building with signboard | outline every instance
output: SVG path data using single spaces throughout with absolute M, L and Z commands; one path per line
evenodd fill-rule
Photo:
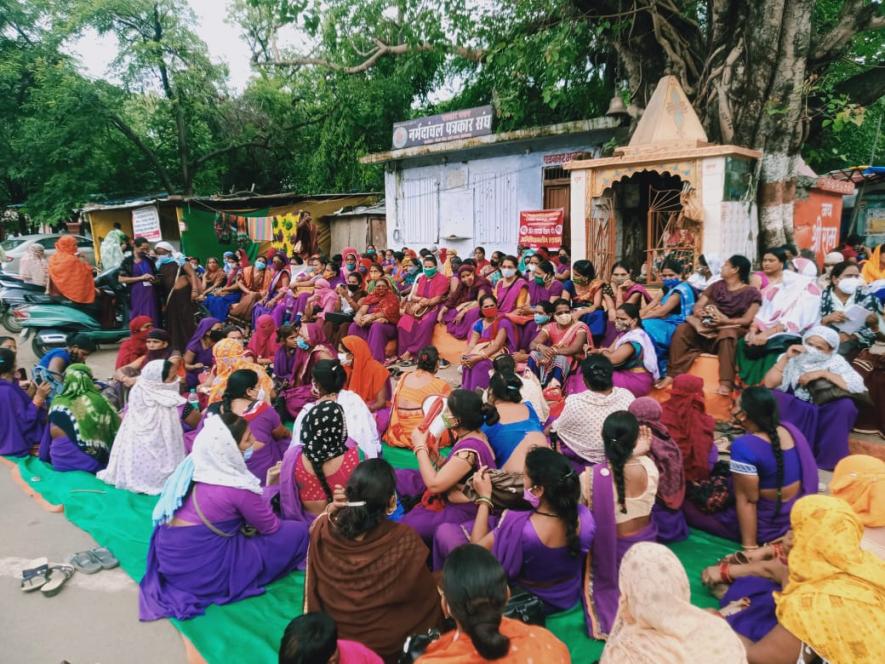
M 606 117 L 495 134 L 491 133 L 491 107 L 481 107 L 394 124 L 392 144 L 404 146 L 360 158 L 362 163 L 386 163 L 385 192 L 387 246 L 418 248 L 439 245 L 457 250 L 460 255 L 467 256 L 475 246 L 512 253 L 517 248 L 521 212 L 562 209 L 564 243 L 569 244 L 571 192 L 568 173 L 563 170 L 563 164 L 574 159 L 598 157 L 603 145 L 614 137 L 623 138 L 626 132 L 615 119 Z

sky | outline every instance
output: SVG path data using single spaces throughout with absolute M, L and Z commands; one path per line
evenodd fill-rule
M 228 1 L 224 0 L 187 0 L 197 17 L 198 22 L 194 29 L 198 36 L 206 43 L 213 61 L 225 63 L 229 70 L 229 84 L 233 91 L 241 92 L 245 88 L 252 73 L 250 63 L 251 54 L 245 41 L 240 35 L 239 26 L 226 22 Z M 84 73 L 93 78 L 113 79 L 108 67 L 117 53 L 116 40 L 112 35 L 99 36 L 95 31 L 90 29 L 77 41 L 70 45 L 71 52 L 79 58 Z

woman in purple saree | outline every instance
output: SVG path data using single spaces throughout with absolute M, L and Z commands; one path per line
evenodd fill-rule
M 581 579 L 584 562 L 594 537 L 595 524 L 589 509 L 580 503 L 580 483 L 568 460 L 549 448 L 538 447 L 529 452 L 525 460 L 525 498 L 532 509 L 524 511 L 505 510 L 494 529 L 489 529 L 490 501 L 477 500 L 478 510 L 468 540 L 489 549 L 503 566 L 510 584 L 530 591 L 541 599 L 547 614 L 569 610 L 582 599 Z M 434 540 L 434 569 L 441 569 L 446 557 L 456 548 L 468 541 L 467 524 L 445 524 L 438 527 Z M 492 481 L 486 472 L 474 474 L 473 485 L 479 496 L 492 496 Z
M 438 315 L 439 307 L 449 292 L 449 279 L 439 272 L 436 259 L 429 254 L 422 259 L 423 273 L 418 279 L 404 303 L 403 314 L 397 323 L 398 333 L 398 350 L 402 360 L 409 361 L 423 347 L 430 345 Z
M 170 617 L 186 620 L 202 614 L 210 604 L 225 604 L 262 594 L 265 586 L 299 567 L 305 561 L 309 536 L 306 524 L 293 521 L 280 522 L 264 501 L 259 481 L 246 467 L 244 458 L 253 443 L 246 421 L 231 413 L 210 417 L 195 441 L 193 451 L 168 479 L 153 513 L 155 527 L 148 552 L 146 572 L 140 583 L 139 616 L 144 621 Z M 253 536 L 243 531 L 248 525 L 257 531 Z
M 458 271 L 458 285 L 454 292 L 449 295 L 439 313 L 438 322 L 445 324 L 448 332 L 457 339 L 463 340 L 468 338 L 474 324 L 480 318 L 479 298 L 486 294 L 491 294 L 493 286 L 483 277 L 477 275 L 476 268 L 472 265 L 467 264 L 460 267 Z
M 254 330 L 258 318 L 264 314 L 273 315 L 278 304 L 289 291 L 291 276 L 288 266 L 288 259 L 285 253 L 277 252 L 273 257 L 270 265 L 272 276 L 266 293 L 261 301 L 256 304 L 252 310 L 252 327 Z
M 636 456 L 636 448 L 643 449 L 650 447 L 650 431 L 644 426 L 641 430 L 636 418 L 627 411 L 619 411 L 607 416 L 603 428 L 606 461 L 585 470 L 581 476 L 583 500 L 589 505 L 596 525 L 596 533 L 585 567 L 584 606 L 588 634 L 594 639 L 606 639 L 612 628 L 619 604 L 619 572 L 621 560 L 633 544 L 640 542 L 654 542 L 657 537 L 657 528 L 651 514 L 657 491 L 659 474 L 656 467 L 648 456 Z
M 818 487 L 817 467 L 808 442 L 797 427 L 780 420 L 777 402 L 770 390 L 760 387 L 744 389 L 734 417 L 748 433 L 733 441 L 731 449 L 731 470 L 736 504 L 712 515 L 702 512 L 689 500 L 683 506 L 688 524 L 721 537 L 741 542 L 746 550 L 756 549 L 760 543 L 769 542 L 784 535 L 789 528 L 791 508 L 802 495 L 817 493 Z
M 526 276 L 529 299 L 528 304 L 529 308 L 537 307 L 540 303 L 545 302 L 553 303 L 561 298 L 569 299 L 572 295 L 564 290 L 563 283 L 555 278 L 555 268 L 552 262 L 543 259 L 537 254 L 528 259 Z M 525 324 L 520 339 L 519 349 L 526 352 L 530 351 L 530 345 L 538 333 L 538 325 L 533 318 Z
M 397 494 L 401 496 L 420 497 L 420 502 L 400 521 L 413 528 L 430 547 L 438 526 L 444 523 L 460 524 L 475 517 L 477 507 L 463 494 L 462 487 L 472 474 L 481 467 L 496 468 L 494 453 L 481 429 L 482 424 L 495 424 L 498 416 L 494 406 L 482 403 L 482 399 L 475 392 L 459 389 L 453 391 L 448 398 L 443 418 L 450 433 L 458 439 L 446 461 L 436 471 L 428 444 L 428 432 L 416 427 L 412 434 L 413 449 L 419 466 L 418 470 L 396 470 Z
M 215 330 L 221 330 L 223 326 L 222 322 L 216 318 L 208 317 L 201 320 L 186 347 L 183 358 L 186 372 L 186 384 L 188 389 L 196 389 L 199 384 L 199 376 L 202 372 L 207 371 L 214 365 L 214 357 L 212 351 L 214 343 L 209 333 Z
M 44 405 L 52 388 L 49 382 L 42 383 L 36 390 L 32 398 L 20 387 L 16 371 L 16 353 L 8 348 L 0 348 L 0 455 L 25 456 L 36 445 L 40 444 L 46 434 L 47 424 L 47 415 Z
M 274 361 L 274 372 L 277 377 L 285 380 L 288 386 L 284 394 L 288 411 L 294 419 L 305 404 L 316 399 L 312 393 L 311 374 L 316 362 L 322 359 L 337 359 L 336 350 L 327 343 L 321 323 L 305 323 L 296 331 L 287 325 L 280 329 L 280 337 L 284 342 L 277 351 Z
M 461 359 L 462 371 L 462 389 L 488 388 L 493 358 L 511 352 L 516 349 L 517 335 L 513 324 L 501 314 L 493 295 L 483 295 L 480 300 L 481 317 L 474 323 L 468 345 Z

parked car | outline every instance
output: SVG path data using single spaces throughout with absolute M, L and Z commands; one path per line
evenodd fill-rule
M 15 274 L 19 273 L 20 260 L 26 253 L 30 245 L 37 243 L 44 247 L 47 258 L 55 253 L 55 244 L 62 234 L 51 234 L 29 235 L 11 238 L 2 242 L 2 246 L 11 262 L 4 263 L 0 268 L 4 272 Z M 95 265 L 94 245 L 92 239 L 81 235 L 75 235 L 78 245 L 78 251 L 90 264 Z

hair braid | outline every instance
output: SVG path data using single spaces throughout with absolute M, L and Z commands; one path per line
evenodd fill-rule
M 769 420 L 769 425 L 766 429 L 766 433 L 769 435 L 771 447 L 775 458 L 776 466 L 777 497 L 776 506 L 776 514 L 780 514 L 780 510 L 782 505 L 782 492 L 784 480 L 784 461 L 780 438 L 777 429 L 779 423 L 777 414 L 775 412 Z
M 609 461 L 616 488 L 618 502 L 621 512 L 627 514 L 626 501 L 625 503 L 626 495 L 624 467 L 627 460 L 618 460 L 610 459 Z
M 320 483 L 320 484 L 330 503 L 334 500 L 333 496 L 333 492 L 328 482 L 323 470 L 323 462 L 318 460 L 316 461 L 308 456 L 308 458 L 311 462 L 315 474 Z

